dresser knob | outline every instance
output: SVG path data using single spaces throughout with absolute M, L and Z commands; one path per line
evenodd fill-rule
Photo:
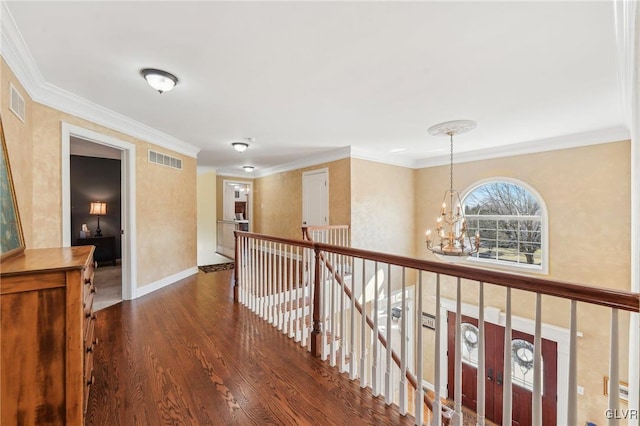
M 95 382 L 95 377 L 92 375 L 88 381 L 87 379 L 87 384 L 88 386 L 94 384 Z
M 93 345 L 86 348 L 86 352 L 89 353 L 93 352 L 93 346 Z
M 99 341 L 100 340 L 96 337 L 93 342 L 94 347 L 96 345 L 98 345 Z
M 90 291 L 90 292 L 95 294 L 96 292 L 97 294 L 97 289 L 94 287 L 92 287 Z
M 90 313 L 92 312 L 89 312 L 85 314 L 86 319 L 87 318 L 90 318 L 92 314 Z
M 91 282 L 91 278 L 85 278 L 85 285 L 90 284 Z
M 94 313 L 91 315 L 91 319 L 94 320 L 98 319 L 97 318 L 97 314 L 95 313 Z

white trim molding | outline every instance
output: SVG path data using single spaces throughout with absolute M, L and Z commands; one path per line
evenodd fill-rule
M 525 142 L 503 146 L 486 149 L 456 153 L 456 164 L 461 163 L 492 159 L 543 152 L 587 146 L 630 140 L 630 134 L 628 129 L 624 127 L 614 127 L 594 131 L 567 135 L 551 138 Z M 425 168 L 449 164 L 450 159 L 448 154 L 416 161 L 414 168 Z
M 70 149 L 71 137 L 77 137 L 87 141 L 111 147 L 121 151 L 121 168 L 122 172 L 121 195 L 122 205 L 121 224 L 123 232 L 122 237 L 122 299 L 129 300 L 135 298 L 135 286 L 137 282 L 136 200 L 136 145 L 61 121 L 61 145 L 62 225 L 62 245 L 66 247 L 71 246 L 71 215 L 70 192 Z
M 619 0 L 612 2 L 615 22 L 615 30 L 617 53 L 618 80 L 624 118 L 631 132 L 631 251 L 631 274 L 630 291 L 640 292 L 640 92 L 640 36 L 638 32 L 640 28 L 640 6 L 637 1 L 626 1 Z M 640 355 L 640 312 L 629 315 L 629 358 L 628 371 L 629 395 L 628 410 L 634 410 L 636 414 L 640 408 L 640 366 L 638 362 Z M 628 416 L 628 426 L 640 426 L 640 420 L 637 416 Z
M 199 267 L 195 266 L 187 269 L 172 275 L 168 276 L 139 288 L 135 289 L 135 297 L 137 298 L 151 293 L 164 287 L 174 284 L 179 281 L 193 275 L 198 273 L 198 268 Z
M 196 158 L 200 148 L 150 127 L 51 84 L 45 81 L 18 28 L 5 1 L 1 1 L 0 24 L 1 30 L 0 53 L 32 99 L 34 101 L 58 110 L 109 128 L 190 157 Z

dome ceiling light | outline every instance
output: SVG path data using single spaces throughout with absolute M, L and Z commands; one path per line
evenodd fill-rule
M 173 89 L 178 82 L 178 78 L 174 75 L 168 72 L 162 70 L 149 68 L 145 68 L 140 71 L 141 74 L 145 79 L 150 86 L 156 90 L 161 94 L 169 91 Z

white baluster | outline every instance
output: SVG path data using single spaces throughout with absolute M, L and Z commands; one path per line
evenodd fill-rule
M 416 373 L 417 389 L 416 389 L 414 405 L 415 421 L 415 425 L 422 425 L 424 422 L 424 392 L 422 384 L 423 376 L 423 341 L 422 322 L 423 300 L 423 287 L 422 280 L 423 272 L 418 270 L 417 302 L 416 317 L 415 315 L 417 352 Z
M 407 380 L 406 376 L 407 368 L 407 313 L 406 288 L 406 282 L 405 269 L 403 266 L 402 271 L 402 284 L 401 307 L 401 359 L 400 382 L 399 412 L 403 416 L 407 414 L 408 408 L 407 385 Z M 387 341 L 388 347 L 388 351 L 391 352 L 391 340 Z M 417 384 L 421 387 L 421 382 Z
M 278 330 L 283 331 L 284 327 L 284 311 L 283 309 L 285 301 L 284 298 L 285 294 L 284 289 L 284 262 L 284 252 L 282 249 L 282 243 L 278 243 L 278 257 L 275 259 L 279 259 L 278 266 Z
M 572 299 L 570 307 L 570 325 L 569 348 L 568 394 L 567 411 L 567 424 L 572 425 L 577 424 L 577 302 Z
M 457 294 L 456 301 L 456 308 L 455 333 L 454 339 L 455 351 L 454 387 L 455 391 L 454 396 L 454 405 L 456 416 L 456 423 L 458 426 L 462 426 L 462 364 L 461 341 L 461 280 L 458 276 L 457 281 L 456 290 Z
M 391 265 L 388 263 L 387 274 L 386 299 L 387 303 L 386 309 L 387 313 L 386 320 L 386 333 L 387 347 L 385 352 L 386 356 L 385 388 L 385 401 L 388 406 L 393 402 L 392 387 L 391 383 L 392 379 L 391 362 L 392 362 L 391 329 L 391 319 L 392 315 L 391 300 Z
M 372 367 L 372 394 L 377 397 L 380 393 L 380 390 L 378 374 L 378 367 L 379 345 L 378 335 L 379 331 L 378 318 L 378 284 L 379 286 L 378 277 L 378 263 L 377 260 L 374 264 L 374 286 L 373 315 L 374 325 L 372 337 L 372 349 L 373 353 L 372 356 L 373 360 Z
M 296 252 L 295 259 L 296 259 L 295 264 L 294 289 L 295 300 L 294 303 L 295 308 L 294 329 L 294 339 L 297 343 L 301 341 L 301 325 L 300 321 L 304 316 L 304 301 L 303 304 L 302 311 L 300 308 L 300 290 L 304 288 L 304 284 L 300 282 L 300 267 L 302 260 L 300 256 L 300 247 L 296 245 L 295 254 Z
M 506 292 L 506 304 L 504 346 L 504 355 L 503 402 L 503 425 L 512 425 L 512 354 L 511 350 L 512 332 L 511 296 L 511 288 L 507 287 Z
M 268 300 L 268 306 L 269 324 L 274 324 L 275 296 L 275 272 L 274 247 L 274 242 L 268 242 L 267 253 L 268 283 L 269 281 Z
M 542 359 L 541 350 L 542 346 L 541 329 L 541 294 L 537 293 L 536 296 L 535 322 L 534 345 L 534 362 L 533 367 L 534 371 L 533 384 L 532 423 L 533 426 L 542 426 Z
M 614 410 L 614 414 L 620 413 L 619 406 L 619 340 L 618 317 L 618 309 L 611 309 L 610 351 L 609 372 L 608 407 L 609 409 Z M 615 426 L 619 424 L 618 414 L 608 418 L 608 426 Z
M 485 307 L 484 302 L 484 283 L 479 281 L 479 305 L 478 328 L 479 333 L 478 350 L 478 361 L 477 384 L 477 426 L 485 426 L 485 402 L 486 398 L 485 379 L 486 375 L 485 352 L 486 345 L 485 338 L 485 328 L 484 311 Z
M 336 334 L 337 330 L 335 318 L 336 318 L 336 291 L 337 285 L 334 272 L 327 281 L 329 282 L 330 290 L 330 302 L 329 311 L 327 316 L 327 320 L 330 321 L 330 366 L 336 366 L 336 351 L 335 344 L 337 335 Z M 330 261 L 332 265 L 337 265 L 337 256 L 334 253 L 328 254 Z M 322 285 L 326 285 L 324 280 Z M 331 237 L 331 233 L 327 234 Z M 328 268 L 323 267 L 323 270 Z
M 339 285 L 340 293 L 340 332 L 339 349 L 340 357 L 339 361 L 340 365 L 340 372 L 346 372 L 345 355 L 347 349 L 346 344 L 345 304 L 344 271 L 344 255 L 339 255 L 340 263 L 340 269 L 339 273 L 340 281 Z
M 294 299 L 296 295 L 295 285 L 294 266 L 295 261 L 297 265 L 297 256 L 294 255 L 294 246 L 290 246 L 289 251 L 289 264 L 288 285 L 289 309 L 288 316 L 289 314 L 289 321 L 288 330 L 290 338 L 294 338 L 294 319 L 295 315 L 294 306 Z M 297 246 L 295 246 L 295 247 L 297 251 Z
M 355 313 L 356 309 L 355 300 L 355 282 L 354 267 L 355 265 L 354 258 L 350 256 L 350 265 L 351 283 L 350 288 L 351 292 L 350 305 L 350 358 L 349 356 L 350 364 L 350 379 L 355 381 L 356 375 L 356 350 L 355 345 L 356 327 L 355 320 L 356 316 Z
M 365 388 L 367 386 L 366 363 L 366 286 L 365 282 L 366 270 L 366 263 L 365 259 L 362 259 L 361 292 L 361 304 L 362 308 L 361 321 L 360 323 L 361 327 L 360 340 L 361 338 L 360 357 L 360 384 L 361 388 Z
M 441 347 L 441 311 L 440 274 L 436 274 L 436 292 L 435 315 L 435 337 L 434 352 L 435 356 L 434 365 L 434 388 L 433 415 L 432 422 L 433 426 L 442 426 L 442 418 L 441 413 L 442 409 L 441 404 L 441 394 L 440 392 L 442 384 L 441 379 L 441 358 L 442 354 Z

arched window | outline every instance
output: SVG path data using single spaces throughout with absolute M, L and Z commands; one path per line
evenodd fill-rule
M 483 261 L 505 266 L 510 266 L 547 272 L 546 259 L 546 209 L 542 200 L 534 191 L 521 182 L 513 180 L 502 179 L 483 182 L 474 187 L 464 196 L 462 203 L 470 235 L 480 234 L 480 248 L 478 253 L 473 256 L 474 260 Z

